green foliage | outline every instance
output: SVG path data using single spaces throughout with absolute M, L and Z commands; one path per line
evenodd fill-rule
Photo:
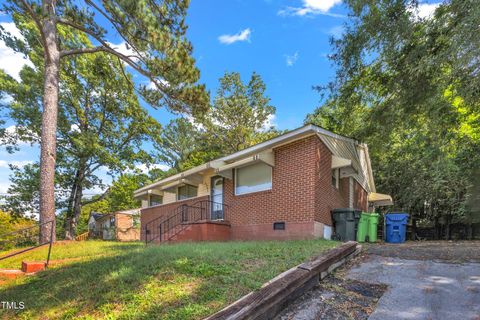
M 111 211 L 110 212 L 123 210 L 132 209 L 140 207 L 140 201 L 133 198 L 134 191 L 145 185 L 149 180 L 147 176 L 142 174 L 137 175 L 133 174 L 124 174 L 114 181 L 109 191 L 108 200 Z
M 56 19 L 57 43 L 65 60 L 74 55 L 88 56 L 92 53 L 104 52 L 116 61 L 123 61 L 149 81 L 152 85 L 139 84 L 137 90 L 144 100 L 156 107 L 166 107 L 176 112 L 199 113 L 208 106 L 208 96 L 203 85 L 196 84 L 200 75 L 199 71 L 195 66 L 195 61 L 191 55 L 193 48 L 185 36 L 186 30 L 185 17 L 189 2 L 181 0 L 149 1 L 119 1 L 111 0 L 98 3 L 87 1 L 79 3 L 74 1 L 56 1 L 51 4 L 53 8 L 53 17 L 37 1 L 29 1 L 29 7 L 26 2 L 10 0 L 3 3 L 3 12 L 17 19 L 21 17 L 26 22 L 18 27 L 24 35 L 25 24 L 29 24 L 36 36 L 27 38 L 27 43 L 13 37 L 4 30 L 0 30 L 0 37 L 5 40 L 6 44 L 19 52 L 28 53 L 32 46 L 32 39 L 36 40 L 35 46 L 45 47 L 43 32 L 39 28 L 51 18 Z M 120 46 L 111 45 L 108 38 L 109 34 L 108 29 L 114 29 L 124 42 Z M 42 47 L 37 58 L 43 59 Z M 92 43 L 99 44 L 95 47 Z
M 6 197 L 4 203 L 0 205 L 3 209 L 8 211 L 17 216 L 26 216 L 38 212 L 39 200 L 38 188 L 39 176 L 39 169 L 37 164 L 28 164 L 21 168 L 11 166 L 12 172 L 10 179 L 11 184 L 8 190 L 11 196 Z
M 479 35 L 471 33 L 480 20 L 480 9 L 472 0 L 455 0 L 443 4 L 436 10 L 433 18 L 419 18 L 415 13 L 416 1 L 387 0 L 375 2 L 364 0 L 348 0 L 347 4 L 353 16 L 342 38 L 332 42 L 335 51 L 332 58 L 337 67 L 336 79 L 327 86 L 317 88 L 323 93 L 330 93 L 330 97 L 307 120 L 339 133 L 368 142 L 379 192 L 392 194 L 397 207 L 408 211 L 417 218 L 447 224 L 464 219 L 468 214 L 466 202 L 470 188 L 474 181 L 473 169 L 480 167 L 480 108 L 478 61 Z
M 148 141 L 154 145 L 158 142 L 161 130 L 160 124 L 140 105 L 132 84 L 132 77 L 125 74 L 125 67 L 119 61 L 104 53 L 100 52 L 95 54 L 76 56 L 63 60 L 61 75 L 57 135 L 56 184 L 57 208 L 65 210 L 68 218 L 78 219 L 79 208 L 83 203 L 82 190 L 107 187 L 99 176 L 100 169 L 106 170 L 108 175 L 115 177 L 127 170 L 132 170 L 138 164 L 149 164 L 154 161 L 153 152 L 144 151 L 143 143 Z M 40 101 L 43 84 L 43 59 L 40 55 L 41 50 L 33 37 L 27 36 L 27 42 L 31 49 L 28 54 L 36 69 L 27 66 L 22 70 L 20 83 L 4 74 L 2 80 L 9 85 L 1 88 L 13 98 L 5 107 L 6 114 L 20 128 L 11 139 L 13 150 L 16 142 L 23 141 L 39 144 L 41 129 L 42 105 Z M 33 165 L 15 171 L 12 177 L 13 185 L 8 192 L 15 195 L 8 200 L 7 206 L 16 212 L 26 212 L 28 205 L 32 205 L 29 211 L 38 211 L 38 165 Z M 61 29 L 62 36 L 88 46 L 91 44 L 88 39 L 68 29 Z M 17 26 L 26 33 L 36 34 L 34 26 L 19 16 L 16 22 Z M 132 202 L 132 197 L 119 196 L 118 199 L 128 199 Z
M 228 154 L 241 150 L 278 134 L 269 123 L 275 112 L 275 108 L 270 105 L 270 99 L 266 94 L 266 85 L 258 74 L 253 73 L 250 79 L 247 83 L 242 82 L 240 74 L 236 72 L 226 73 L 219 81 L 219 87 L 213 102 L 212 108 L 199 121 L 205 128 L 211 141 L 210 144 L 218 148 L 222 154 Z
M 16 215 L 6 212 L 0 210 L 0 251 L 11 249 L 17 246 L 22 246 L 31 244 L 35 240 L 34 238 L 36 234 L 38 237 L 38 230 L 33 229 L 27 234 L 22 233 L 10 234 L 11 233 L 21 229 L 27 228 L 35 225 L 35 221 L 31 219 L 20 217 Z
M 163 162 L 175 170 L 176 172 L 181 171 L 189 167 L 192 161 L 197 162 L 192 158 L 199 152 L 197 151 L 201 146 L 201 133 L 188 119 L 182 118 L 178 118 L 171 121 L 164 129 L 161 136 L 161 147 L 159 150 L 159 160 Z
M 269 104 L 270 100 L 265 94 L 266 88 L 265 84 L 258 74 L 253 73 L 248 83 L 243 83 L 238 72 L 227 73 L 219 80 L 220 85 L 211 108 L 204 115 L 191 118 L 178 118 L 171 121 L 162 132 L 158 159 L 171 167 L 173 173 L 181 171 L 197 166 L 214 159 L 243 149 L 277 136 L 280 132 L 274 129 L 270 121 L 274 116 L 275 108 Z

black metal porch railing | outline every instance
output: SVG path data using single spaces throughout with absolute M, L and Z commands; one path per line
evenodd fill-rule
M 45 245 L 49 245 L 46 262 L 46 267 L 48 267 L 50 259 L 52 246 L 53 242 L 54 220 L 50 221 L 36 224 L 32 226 L 24 228 L 11 232 L 0 235 L 0 250 L 4 250 L 7 244 L 13 244 L 15 248 L 15 246 L 22 246 L 26 244 L 30 245 L 29 247 L 23 248 L 0 257 L 0 261 L 4 260 L 35 249 L 41 247 Z M 40 231 L 42 227 L 50 224 L 50 236 L 48 241 L 41 241 L 41 233 Z
M 222 203 L 219 203 L 208 200 L 201 200 L 190 205 L 183 204 L 173 210 L 171 214 L 165 217 L 163 216 L 152 220 L 145 224 L 144 230 L 145 243 L 147 244 L 154 241 L 163 242 L 168 241 L 188 227 L 189 224 L 201 221 L 228 221 L 228 206 Z

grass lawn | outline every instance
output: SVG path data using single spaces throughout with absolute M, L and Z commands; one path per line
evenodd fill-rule
M 62 260 L 62 264 L 54 264 L 50 269 L 33 276 L 10 281 L 0 286 L 0 301 L 24 301 L 25 309 L 17 312 L 0 309 L 0 319 L 18 318 L 23 319 L 200 319 L 222 308 L 247 293 L 258 288 L 276 275 L 326 250 L 336 246 L 337 242 L 321 240 L 305 240 L 303 241 L 192 243 L 144 247 L 142 243 L 128 243 L 89 241 L 55 245 L 52 250 L 52 260 Z M 11 267 L 19 268 L 20 260 L 44 260 L 47 248 L 34 252 L 27 253 L 15 261 L 1 264 L 0 268 Z

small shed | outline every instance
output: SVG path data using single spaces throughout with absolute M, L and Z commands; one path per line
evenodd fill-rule
M 133 241 L 140 240 L 140 209 L 124 210 L 105 214 L 94 212 L 91 213 L 88 223 L 89 231 L 89 237 L 106 240 L 129 241 Z

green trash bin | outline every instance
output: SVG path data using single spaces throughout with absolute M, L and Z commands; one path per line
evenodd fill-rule
M 368 241 L 371 242 L 376 242 L 377 240 L 377 233 L 379 217 L 379 214 L 375 213 L 370 213 L 368 216 Z
M 369 223 L 369 214 L 364 212 L 362 212 L 361 215 L 358 225 L 357 234 L 357 241 L 360 242 L 365 242 L 368 233 Z

